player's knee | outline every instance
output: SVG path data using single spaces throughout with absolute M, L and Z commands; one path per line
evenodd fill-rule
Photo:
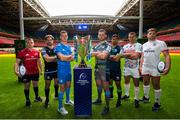
M 65 87 L 63 86 L 61 86 L 60 89 L 61 92 L 64 92 L 65 91 Z
M 106 90 L 105 93 L 106 98 L 109 98 L 110 96 L 110 91 L 108 90 Z

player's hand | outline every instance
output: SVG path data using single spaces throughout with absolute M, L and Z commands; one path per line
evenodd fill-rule
M 40 71 L 40 75 L 43 75 L 43 73 L 44 72 Z
M 15 71 L 15 74 L 19 77 L 21 77 L 19 72 Z
M 70 61 L 73 61 L 74 59 L 74 55 L 72 53 L 69 57 Z
M 98 52 L 92 52 L 91 55 L 93 56 L 97 56 L 98 54 Z
M 140 68 L 138 69 L 140 74 L 142 74 L 142 67 L 138 67 Z
M 115 55 L 110 55 L 109 58 L 110 60 L 114 61 L 115 59 Z
M 165 68 L 163 71 L 162 75 L 167 75 L 169 70 L 167 69 L 169 68 Z

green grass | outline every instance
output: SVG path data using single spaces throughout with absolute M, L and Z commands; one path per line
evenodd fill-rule
M 134 108 L 133 100 L 134 92 L 132 81 L 131 80 L 130 97 L 130 101 L 122 101 L 122 105 L 119 109 L 115 108 L 116 100 L 117 96 L 116 95 L 116 89 L 114 90 L 115 98 L 109 102 L 111 107 L 109 114 L 105 116 L 101 116 L 101 111 L 104 105 L 104 100 L 102 105 L 92 106 L 92 110 L 93 112 L 90 118 L 94 119 L 100 118 L 104 119 L 109 118 L 117 119 L 124 118 L 147 118 L 145 119 L 152 118 L 180 118 L 180 102 L 179 104 L 180 94 L 178 93 L 180 90 L 180 86 L 179 88 L 180 82 L 179 71 L 180 67 L 179 63 L 180 59 L 180 56 L 172 56 L 172 65 L 170 73 L 166 76 L 162 76 L 161 83 L 162 94 L 161 101 L 163 109 L 158 112 L 152 112 L 151 110 L 154 100 L 154 94 L 152 86 L 150 92 L 150 97 L 151 101 L 149 104 L 145 104 L 141 103 L 138 109 Z M 24 107 L 25 103 L 25 99 L 23 91 L 24 87 L 22 83 L 17 83 L 17 78 L 14 74 L 13 69 L 13 65 L 15 61 L 15 58 L 0 58 L 0 119 L 9 118 L 14 118 L 18 119 L 25 118 L 34 118 L 38 119 L 42 118 L 61 119 L 78 118 L 74 114 L 74 109 L 70 106 L 65 106 L 69 113 L 67 116 L 61 116 L 57 111 L 58 101 L 53 99 L 54 94 L 54 90 L 53 85 L 51 85 L 50 106 L 47 110 L 43 107 L 44 103 L 36 103 L 32 102 L 32 106 L 32 108 L 28 108 Z M 39 90 L 40 96 L 44 97 L 44 81 L 42 75 L 39 82 Z M 92 90 L 93 95 L 92 96 L 94 100 L 97 95 L 95 82 L 93 76 L 93 86 Z M 34 99 L 34 93 L 31 85 L 30 93 L 31 101 L 35 100 Z M 140 98 L 143 94 L 142 81 L 140 84 Z M 124 80 L 122 76 L 122 87 L 124 93 Z M 71 89 L 71 97 L 73 100 L 73 89 Z M 72 62 L 73 66 L 76 64 Z M 92 60 L 92 64 L 93 62 L 95 60 Z M 104 98 L 104 93 L 102 97 Z M 93 68 L 94 70 L 94 63 Z

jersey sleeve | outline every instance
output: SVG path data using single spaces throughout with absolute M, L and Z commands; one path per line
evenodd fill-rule
M 95 47 L 94 45 L 91 49 L 90 53 L 97 51 L 95 49 Z
M 117 49 L 117 51 L 118 49 L 117 54 L 120 53 L 121 49 L 121 46 L 118 46 Z
M 135 48 L 135 52 L 141 53 L 142 51 L 142 45 L 138 43 Z
M 73 52 L 73 50 L 71 46 L 69 46 L 70 52 L 71 55 Z
M 37 51 L 38 55 L 37 58 L 40 58 L 40 51 Z
M 61 52 L 60 49 L 60 45 L 57 45 L 54 49 L 54 51 L 56 55 Z
M 161 52 L 168 50 L 168 48 L 165 42 L 163 40 L 160 46 Z
M 44 47 L 41 52 L 42 56 L 44 57 L 47 53 L 46 54 L 46 49 Z
M 108 44 L 106 49 L 104 50 L 107 51 L 109 53 L 110 53 L 112 48 L 111 45 Z
M 119 54 L 123 54 L 124 52 L 125 46 L 121 47 Z

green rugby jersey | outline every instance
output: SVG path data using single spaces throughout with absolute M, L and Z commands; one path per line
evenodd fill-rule
M 107 51 L 109 54 L 111 50 L 111 46 L 106 40 L 104 41 L 103 41 L 99 43 L 95 46 L 92 48 L 92 52 L 93 51 L 95 52 L 100 51 L 100 52 Z M 109 68 L 109 60 L 108 59 L 104 59 L 104 60 L 96 58 L 96 66 L 101 65 L 107 66 L 105 67 L 108 68 Z

